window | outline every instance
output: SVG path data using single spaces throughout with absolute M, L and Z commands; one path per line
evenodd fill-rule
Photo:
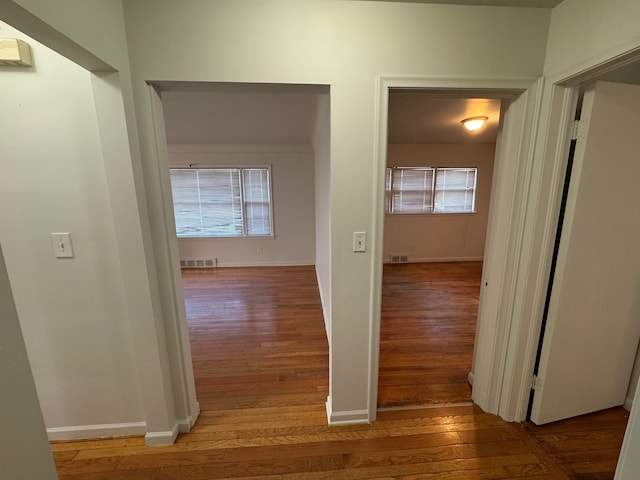
M 252 167 L 250 168 L 174 168 L 170 170 L 177 234 L 178 238 L 203 237 L 227 237 L 272 236 L 270 167 Z
M 477 175 L 477 168 L 444 168 L 422 167 L 394 167 L 386 169 L 386 185 L 385 212 L 392 214 L 474 213 Z

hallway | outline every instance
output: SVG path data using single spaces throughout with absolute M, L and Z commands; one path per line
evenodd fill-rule
M 183 275 L 197 390 L 202 412 L 192 432 L 180 435 L 175 445 L 164 447 L 146 447 L 141 437 L 51 443 L 61 480 L 254 479 L 271 480 L 428 479 L 445 480 L 499 479 L 542 480 L 611 480 L 628 415 L 621 408 L 539 428 L 507 423 L 470 405 L 379 412 L 376 423 L 328 428 L 324 402 L 328 391 L 328 350 L 313 267 L 275 267 L 271 268 L 235 268 L 184 271 Z M 450 283 L 463 282 L 460 277 L 450 276 Z

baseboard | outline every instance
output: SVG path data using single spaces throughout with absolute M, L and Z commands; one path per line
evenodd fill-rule
M 329 426 L 353 425 L 358 424 L 366 424 L 370 423 L 368 410 L 359 410 L 336 412 L 332 412 L 331 402 L 329 398 L 327 398 L 326 407 L 328 422 Z
M 155 446 L 166 446 L 173 445 L 176 439 L 179 432 L 179 422 L 176 422 L 170 431 L 147 432 L 145 435 L 145 445 L 150 447 Z
M 479 257 L 440 257 L 418 258 L 409 257 L 408 261 L 403 263 L 427 263 L 450 262 L 468 262 L 483 261 L 483 257 L 481 256 Z M 392 263 L 388 259 L 390 255 L 385 255 L 383 263 L 388 264 Z
M 48 441 L 80 440 L 134 436 L 145 436 L 145 445 L 150 446 L 172 445 L 174 443 L 178 433 L 185 433 L 190 431 L 193 427 L 200 413 L 198 404 L 195 414 L 186 418 L 187 419 L 177 421 L 171 431 L 159 432 L 147 432 L 147 427 L 146 422 L 138 422 L 105 424 L 47 428 Z
M 221 262 L 219 261 L 216 267 L 182 267 L 188 269 L 203 269 L 212 270 L 216 268 L 231 267 L 275 267 L 298 266 L 312 266 L 316 265 L 312 262 L 300 261 L 277 261 L 255 262 Z
M 48 428 L 47 434 L 50 441 L 71 440 L 78 440 L 132 436 L 140 436 L 145 435 L 146 429 L 146 422 L 131 422 L 129 423 L 120 423 L 108 424 L 88 425 L 64 427 Z
M 627 396 L 623 405 L 623 408 L 630 412 L 633 404 L 633 398 Z
M 330 339 L 330 316 L 325 301 L 326 297 L 322 287 L 322 283 L 319 277 L 318 273 L 317 264 L 315 269 L 316 275 L 316 279 L 319 291 L 321 302 L 322 309 L 323 313 L 323 317 L 327 339 Z
M 474 375 L 473 372 L 469 372 L 467 378 L 467 380 L 470 386 L 473 386 L 474 379 Z
M 186 433 L 190 432 L 198 418 L 200 413 L 199 403 L 196 402 L 196 410 L 193 415 L 187 417 L 186 419 L 181 420 L 177 421 L 179 433 Z

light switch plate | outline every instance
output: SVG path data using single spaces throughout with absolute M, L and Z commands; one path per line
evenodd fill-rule
M 354 232 L 353 237 L 353 251 L 356 252 L 365 252 L 366 250 L 366 232 Z
M 71 240 L 70 233 L 52 233 L 51 235 L 52 243 L 54 254 L 57 258 L 73 258 L 74 256 Z

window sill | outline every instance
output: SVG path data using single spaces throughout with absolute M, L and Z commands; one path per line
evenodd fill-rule
M 385 213 L 385 217 L 437 217 L 435 218 L 453 216 L 457 217 L 464 216 L 473 216 L 478 214 L 477 210 L 476 212 L 454 212 L 432 213 Z

